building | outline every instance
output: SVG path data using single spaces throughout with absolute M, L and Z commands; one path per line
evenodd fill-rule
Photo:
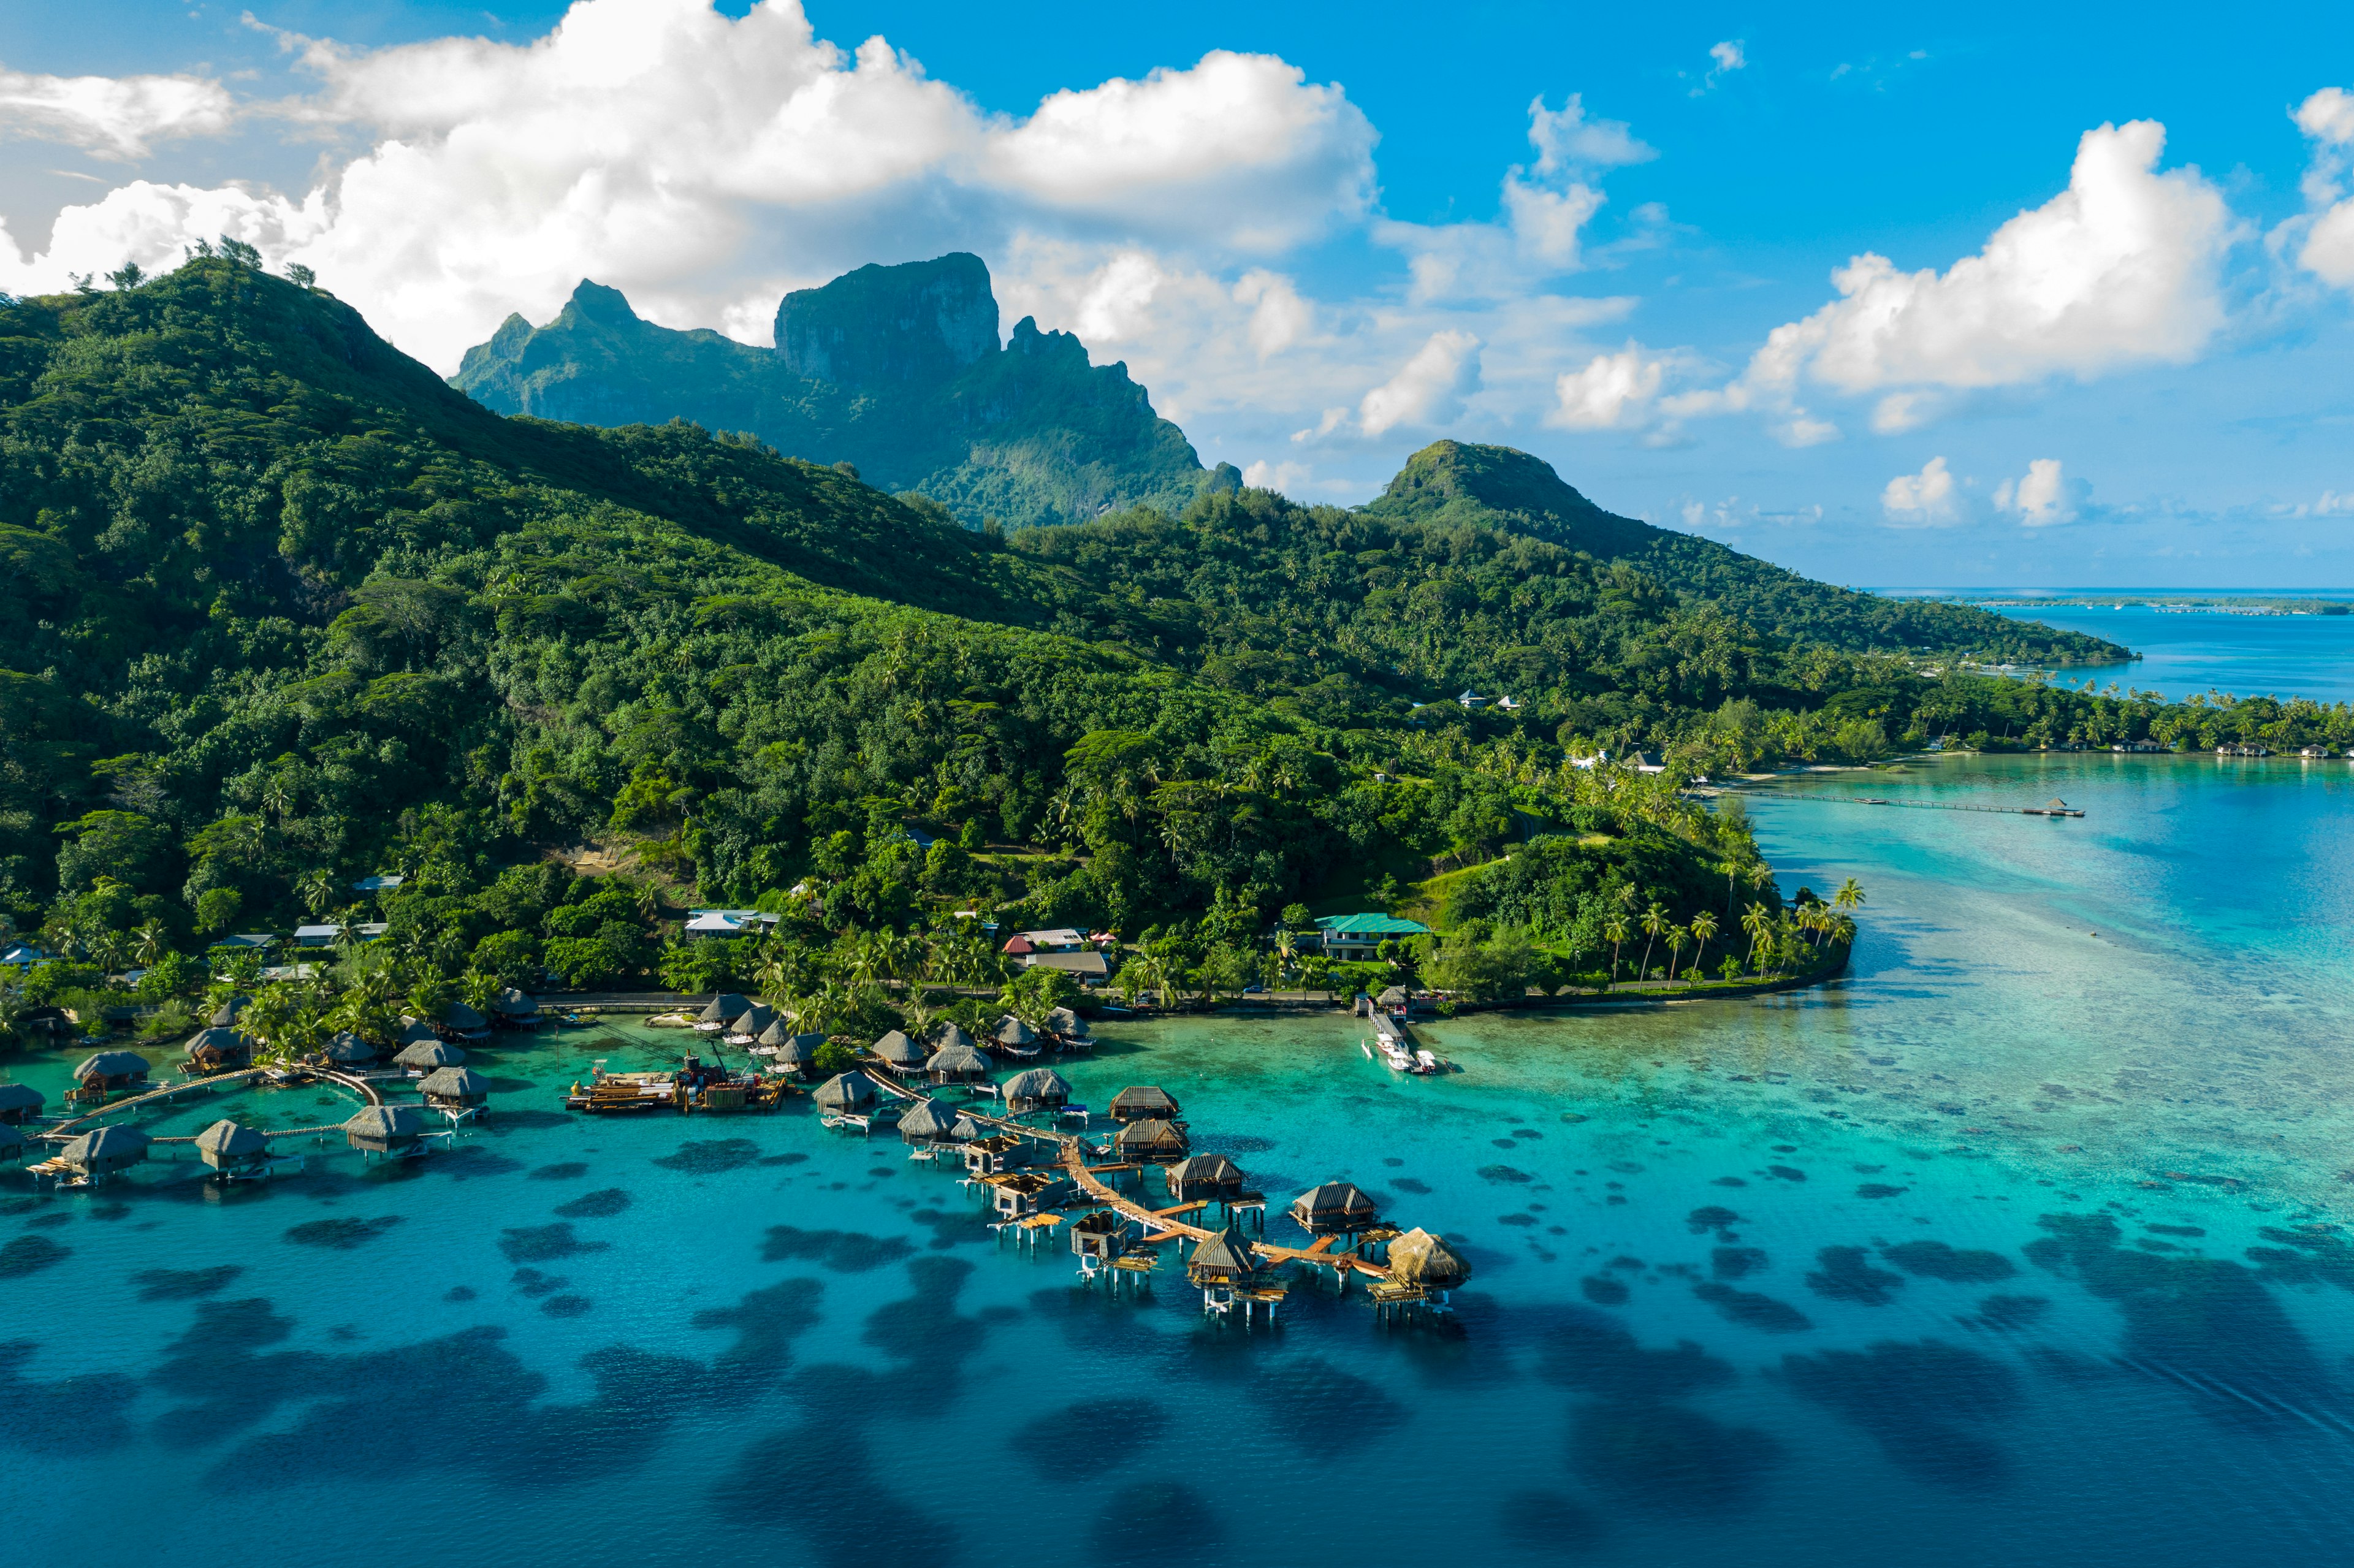
M 26 972 L 38 964 L 53 961 L 56 956 L 30 945 L 14 945 L 0 953 L 0 967 L 12 968 Z
M 293 934 L 293 941 L 300 948 L 324 948 L 332 945 L 344 936 L 346 927 L 341 924 L 325 923 L 299 926 Z M 375 922 L 354 926 L 349 928 L 355 938 L 362 941 L 375 940 L 388 931 L 388 923 Z
M 361 879 L 351 885 L 353 891 L 364 894 L 373 894 L 396 890 L 405 884 L 406 876 L 390 874 L 376 874 Z
M 1356 960 L 1373 958 L 1380 942 L 1433 934 L 1429 927 L 1415 921 L 1375 912 L 1318 918 L 1317 925 L 1325 956 L 1335 959 Z
M 1043 954 L 1076 952 L 1089 946 L 1088 938 L 1075 928 L 1061 928 L 1025 930 L 1017 933 L 1004 943 L 1002 950 L 1009 956 L 1028 958 Z
M 1083 984 L 1101 983 L 1108 980 L 1111 972 L 1109 958 L 1101 951 L 1087 951 L 1034 953 L 1024 956 L 1022 960 L 1023 967 L 1057 969 L 1072 975 Z
M 726 938 L 762 934 L 774 928 L 780 917 L 777 914 L 748 909 L 690 909 L 684 931 L 687 939 L 715 937 Z
M 211 945 L 211 951 L 234 954 L 246 951 L 267 952 L 281 939 L 274 934 L 263 933 L 248 933 L 225 936 Z

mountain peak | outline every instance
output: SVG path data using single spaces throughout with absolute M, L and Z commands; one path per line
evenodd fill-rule
M 635 323 L 640 320 L 621 291 L 584 279 L 577 285 L 566 307 L 583 319 L 609 324 Z
M 776 349 L 794 374 L 854 389 L 944 382 L 999 349 L 999 313 L 986 264 L 975 254 L 954 252 L 928 260 L 860 268 L 818 288 L 788 292 L 779 305 L 775 330 Z
M 1500 514 L 1525 531 L 1606 559 L 1646 549 L 1659 531 L 1647 524 L 1606 513 L 1569 484 L 1543 460 L 1512 448 L 1447 440 L 1433 443 L 1412 455 L 1381 496 L 1365 507 L 1367 513 L 1448 517 L 1458 514 Z

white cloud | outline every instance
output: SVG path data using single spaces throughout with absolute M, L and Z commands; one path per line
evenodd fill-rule
M 1299 295 L 1291 279 L 1263 270 L 1252 270 L 1236 281 L 1231 295 L 1236 303 L 1251 307 L 1248 329 L 1249 340 L 1261 359 L 1283 351 L 1306 336 L 1313 329 L 1313 308 Z
M 1800 404 L 1802 383 L 1848 394 L 2019 386 L 2064 375 L 2085 379 L 2133 366 L 2193 361 L 2225 321 L 2220 265 L 2237 230 L 2220 193 L 2193 169 L 2157 172 L 2165 129 L 2146 121 L 2094 128 L 2082 137 L 2066 191 L 2001 225 L 1980 251 L 1946 270 L 1901 271 L 1885 257 L 1865 252 L 1832 274 L 1841 298 L 1804 319 L 1775 329 L 1741 377 L 1720 392 L 1689 397 L 1681 412 L 1761 410 L 1776 417 L 1777 435 L 1792 444 L 1808 444 L 1838 433 Z M 1914 400 L 1882 401 L 1882 429 L 1909 429 L 1930 405 Z
M 1562 111 L 1550 111 L 1542 94 L 1530 104 L 1530 140 L 1540 154 L 1532 171 L 1541 177 L 1567 170 L 1600 169 L 1649 161 L 1657 156 L 1657 151 L 1635 137 L 1627 122 L 1588 118 L 1579 93 L 1570 93 Z
M 963 247 L 1000 255 L 1037 238 L 1095 247 L 1094 267 L 1113 267 L 1089 308 L 1118 333 L 1156 298 L 1150 253 L 1268 254 L 1362 219 L 1373 193 L 1372 127 L 1341 91 L 1275 58 L 1214 51 L 1193 67 L 1049 95 L 1028 118 L 992 116 L 877 37 L 847 52 L 816 37 L 797 0 L 763 0 L 735 19 L 703 0 L 578 0 L 548 35 L 521 46 L 459 37 L 367 52 L 282 35 L 322 84 L 314 97 L 271 110 L 372 143 L 300 201 L 266 192 L 126 186 L 62 215 L 49 249 L 34 258 L 0 244 L 0 288 L 61 288 L 69 272 L 172 262 L 190 239 L 220 231 L 215 209 L 243 207 L 246 232 L 272 263 L 302 261 L 400 345 L 444 370 L 512 311 L 546 320 L 585 276 L 621 288 L 651 320 L 764 334 L 779 293 L 875 260 L 897 260 Z M 117 114 L 118 141 L 206 122 L 197 111 L 155 111 L 144 122 Z
M 2082 516 L 2089 504 L 2090 486 L 2084 481 L 2066 479 L 2061 461 L 2054 459 L 2031 460 L 2026 475 L 2015 482 L 2007 481 L 1996 490 L 1995 503 L 1999 510 L 2016 513 L 2022 526 L 2040 527 L 2072 522 Z
M 98 156 L 127 160 L 145 156 L 154 142 L 181 137 L 218 134 L 228 127 L 234 112 L 232 97 L 218 82 L 191 76 L 61 77 L 0 70 L 0 129 L 69 144 Z
M 1900 475 L 1888 481 L 1880 498 L 1884 517 L 1893 524 L 1909 526 L 1939 526 L 1961 521 L 1963 514 L 1955 479 L 1943 456 L 1932 457 L 1917 474 Z
M 1261 459 L 1249 464 L 1243 470 L 1242 482 L 1246 488 L 1262 489 L 1289 494 L 1305 486 L 1312 472 L 1310 465 L 1288 461 L 1274 464 Z
M 1098 270 L 1078 304 L 1076 320 L 1078 332 L 1085 342 L 1116 344 L 1133 337 L 1142 327 L 1154 296 L 1166 279 L 1153 258 L 1137 250 L 1121 251 Z
M 1630 343 L 1617 354 L 1596 355 L 1583 368 L 1560 375 L 1555 383 L 1556 405 L 1544 420 L 1548 425 L 1574 430 L 1598 430 L 1634 428 L 1648 422 L 1663 379 L 1664 361 L 1646 354 L 1638 344 Z
M 2299 264 L 2333 286 L 2354 289 L 2354 195 L 2348 195 L 2348 175 L 2354 166 L 2354 93 L 2331 86 L 2311 94 L 2293 113 L 2296 125 L 2314 144 L 2312 159 L 2302 185 L 2312 213 L 2303 221 L 2302 242 L 2296 254 Z
M 1463 396 L 1478 386 L 1479 338 L 1461 331 L 1445 331 L 1433 334 L 1421 349 L 1388 381 L 1366 393 L 1358 408 L 1358 420 L 1365 435 L 1375 438 L 1400 425 L 1443 426 L 1461 417 Z
M 2354 516 L 2354 493 L 2342 493 L 2326 489 L 2315 502 L 2299 504 L 2289 510 L 2289 515 L 2300 518 L 2307 517 Z
M 1747 64 L 1744 41 L 1736 39 L 1720 41 L 1711 46 L 1708 52 L 1712 64 L 1698 86 L 1691 89 L 1691 97 L 1700 97 L 1710 91 L 1727 75 L 1744 69 Z

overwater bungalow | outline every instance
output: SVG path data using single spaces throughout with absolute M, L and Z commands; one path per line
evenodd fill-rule
M 813 1065 L 818 1049 L 824 1044 L 826 1037 L 820 1033 L 792 1032 L 780 1017 L 760 1033 L 752 1048 L 756 1054 L 768 1056 L 778 1069 L 797 1078 L 805 1075 Z
M 877 1092 L 875 1083 L 863 1073 L 854 1071 L 842 1074 L 829 1079 L 813 1091 L 812 1098 L 820 1110 L 832 1118 L 850 1115 L 863 1116 L 871 1111 L 875 1104 Z
M 440 1036 L 434 1024 L 429 1020 L 403 1015 L 399 1022 L 399 1029 L 395 1040 L 396 1046 L 405 1046 L 415 1044 L 428 1044 L 440 1041 Z
M 111 1050 L 94 1054 L 74 1067 L 71 1075 L 86 1098 L 125 1088 L 144 1088 L 152 1065 L 143 1057 L 131 1051 Z
M 1183 1160 L 1191 1150 L 1184 1130 L 1176 1124 L 1158 1118 L 1129 1122 L 1119 1128 L 1112 1142 L 1117 1160 L 1132 1163 L 1169 1163 Z
M 991 1181 L 992 1208 L 1002 1220 L 1013 1220 L 1042 1213 L 1048 1203 L 1058 1200 L 1067 1190 L 1067 1181 L 1058 1173 L 1043 1170 L 1017 1171 Z
M 234 1025 L 242 1012 L 251 1002 L 251 996 L 238 994 L 230 997 L 214 1011 L 208 1021 L 212 1027 L 229 1027 Z
M 897 1125 L 904 1143 L 921 1150 L 934 1150 L 956 1141 L 954 1129 L 960 1118 L 957 1112 L 931 1098 L 925 1098 L 905 1111 Z
M 726 1033 L 728 1043 L 746 1045 L 756 1044 L 760 1036 L 779 1021 L 775 1010 L 764 1004 L 755 1004 L 731 1021 Z
M 1353 1234 L 1368 1230 L 1378 1223 L 1378 1211 L 1369 1197 L 1352 1182 L 1331 1181 L 1315 1187 L 1295 1198 L 1288 1210 L 1291 1219 L 1313 1234 Z
M 1047 1029 L 1068 1046 L 1090 1042 L 1090 1028 L 1082 1018 L 1068 1007 L 1057 1007 L 1049 1012 L 1046 1022 Z
M 927 1052 L 903 1031 L 894 1029 L 877 1039 L 871 1048 L 872 1054 L 886 1066 L 898 1073 L 910 1074 L 922 1071 L 927 1060 Z
M 539 1005 L 535 999 L 516 988 L 509 987 L 501 991 L 492 1002 L 491 1012 L 495 1026 L 505 1028 L 535 1028 L 538 1022 Z
M 461 1065 L 450 1065 L 432 1071 L 418 1085 L 425 1107 L 449 1114 L 470 1115 L 485 1106 L 491 1086 L 489 1079 L 473 1069 Z
M 99 1185 L 107 1178 L 147 1160 L 151 1144 L 147 1135 L 126 1126 L 111 1126 L 91 1131 L 68 1143 L 49 1165 L 66 1167 L 61 1173 L 67 1185 Z
M 196 1136 L 194 1143 L 204 1164 L 231 1179 L 249 1173 L 257 1173 L 271 1160 L 267 1139 L 262 1132 L 227 1118 L 217 1121 Z
M 723 1030 L 752 1007 L 749 998 L 738 993 L 718 993 L 698 1015 L 697 1027 L 707 1032 Z
M 1461 1286 L 1470 1277 L 1471 1266 L 1447 1245 L 1443 1237 L 1416 1226 L 1389 1243 L 1387 1256 L 1393 1277 L 1399 1283 L 1427 1289 L 1447 1290 Z
M 0 1084 L 0 1125 L 15 1126 L 37 1116 L 47 1102 L 41 1092 L 27 1085 L 16 1083 Z
M 1082 1275 L 1092 1277 L 1097 1269 L 1126 1253 L 1130 1223 L 1127 1216 L 1113 1209 L 1098 1209 L 1080 1217 L 1069 1226 L 1073 1252 L 1080 1259 Z
M 443 1035 L 466 1040 L 476 1040 L 486 1038 L 490 1032 L 490 1021 L 484 1014 L 465 1002 L 453 1001 L 446 1009 L 440 1023 Z
M 343 1124 L 348 1146 L 366 1154 L 399 1158 L 421 1153 L 426 1125 L 418 1108 L 403 1105 L 366 1107 Z
M 972 1047 L 975 1043 L 970 1035 L 956 1023 L 950 1022 L 942 1026 L 933 1038 L 933 1044 L 936 1051 L 956 1047 Z
M 986 1128 L 967 1113 L 960 1113 L 956 1118 L 950 1136 L 953 1140 L 960 1144 L 969 1144 L 988 1135 Z
M 382 1054 L 376 1045 L 355 1033 L 345 1030 L 331 1037 L 323 1049 L 323 1054 L 331 1065 L 343 1068 L 360 1067 L 372 1064 Z
M 1172 1165 L 1161 1173 L 1161 1180 L 1169 1183 L 1169 1195 L 1182 1203 L 1191 1203 L 1197 1198 L 1217 1202 L 1243 1196 L 1243 1168 L 1222 1154 L 1198 1154 Z
M 462 1065 L 466 1059 L 465 1051 L 452 1044 L 435 1039 L 414 1042 L 403 1047 L 394 1057 L 394 1064 L 412 1075 L 420 1076 L 442 1068 Z
M 1254 1285 L 1266 1265 L 1257 1247 L 1242 1233 L 1238 1224 L 1231 1220 L 1222 1231 L 1199 1242 L 1186 1265 L 1190 1281 L 1202 1287 Z
M 191 1036 L 186 1044 L 186 1062 L 183 1070 L 194 1074 L 211 1074 L 246 1065 L 250 1062 L 253 1049 L 250 1038 L 235 1028 L 214 1026 L 202 1030 Z
M 994 1070 L 990 1059 L 967 1040 L 960 1043 L 943 1044 L 926 1062 L 924 1069 L 936 1084 L 986 1082 Z
M 1165 1090 L 1154 1086 L 1125 1087 L 1111 1099 L 1108 1112 L 1115 1121 L 1124 1123 L 1151 1118 L 1174 1121 L 1181 1114 L 1180 1103 Z
M 1068 1102 L 1071 1091 L 1068 1083 L 1052 1068 L 1037 1067 L 1017 1074 L 1004 1085 L 1002 1092 L 1011 1115 L 1018 1116 L 1037 1110 L 1060 1111 Z
M 1027 1023 L 1019 1018 L 1009 1014 L 1001 1019 L 992 1037 L 991 1049 L 999 1054 L 1021 1059 L 1034 1058 L 1039 1052 L 1038 1036 Z
M 965 1142 L 962 1150 L 964 1163 L 969 1175 L 976 1177 L 997 1175 L 1027 1167 L 1034 1161 L 1034 1150 L 1029 1140 L 1008 1133 L 994 1133 Z

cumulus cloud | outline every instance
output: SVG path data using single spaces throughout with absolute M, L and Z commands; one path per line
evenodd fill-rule
M 2090 486 L 2086 482 L 2066 478 L 2062 462 L 2054 458 L 2031 460 L 2027 474 L 2015 482 L 2007 480 L 1996 491 L 1994 501 L 1999 511 L 2015 513 L 2023 526 L 2041 527 L 2076 521 L 2089 506 Z
M 1555 405 L 1544 420 L 1550 426 L 1575 430 L 1602 430 L 1637 428 L 1649 422 L 1664 377 L 1664 362 L 1631 342 L 1617 354 L 1595 355 L 1583 368 L 1561 374 L 1555 382 Z
M 272 109 L 371 143 L 303 197 L 131 185 L 62 216 L 48 250 L 33 258 L 0 244 L 0 288 L 61 287 L 69 272 L 171 264 L 222 207 L 248 204 L 243 230 L 271 261 L 305 263 L 403 346 L 445 370 L 513 310 L 545 320 L 585 275 L 621 288 L 652 320 L 763 330 L 780 292 L 859 265 L 963 248 L 1002 252 L 1034 236 L 1090 244 L 1118 268 L 1090 308 L 1117 333 L 1158 288 L 1134 255 L 1214 248 L 1223 257 L 1270 254 L 1363 217 L 1373 193 L 1372 126 L 1338 87 L 1308 83 L 1301 69 L 1275 58 L 1214 51 L 1192 67 L 1051 94 L 1027 117 L 991 116 L 878 37 L 848 52 L 817 37 L 797 0 L 767 0 L 731 18 L 705 0 L 577 0 L 552 32 L 522 46 L 457 37 L 367 52 L 289 37 L 322 85 L 313 97 Z M 131 139 L 203 121 L 190 109 L 136 131 Z
M 1358 422 L 1366 436 L 1378 437 L 1401 425 L 1442 426 L 1452 422 L 1463 413 L 1463 397 L 1478 386 L 1479 338 L 1459 330 L 1433 333 L 1426 344 L 1391 379 L 1365 394 L 1358 408 Z
M 2287 510 L 2289 515 L 2300 518 L 2307 517 L 2354 516 L 2354 493 L 2342 493 L 2326 489 L 2315 502 L 2298 504 Z
M 2220 268 L 2237 229 L 2221 194 L 2193 168 L 2158 172 L 2165 128 L 2146 121 L 2094 128 L 2082 137 L 2066 191 L 2001 225 L 1980 251 L 1946 270 L 1902 271 L 1882 255 L 1860 254 L 1832 275 L 1840 298 L 1803 320 L 1775 328 L 1741 377 L 1721 391 L 1691 397 L 1684 412 L 1760 410 L 1771 415 L 1780 439 L 1797 446 L 1832 438 L 1837 429 L 1806 411 L 1800 394 L 1808 383 L 1849 395 L 1884 393 L 1878 421 L 1882 429 L 1910 429 L 1932 406 L 1918 392 L 2027 385 L 2062 376 L 2084 379 L 2138 365 L 2188 363 L 2203 352 L 2225 320 Z
M 183 137 L 217 134 L 228 129 L 235 112 L 232 97 L 218 82 L 191 76 L 59 77 L 0 69 L 0 130 L 66 143 L 103 158 L 128 160 L 145 156 L 154 142 Z
M 1884 517 L 1893 524 L 1909 526 L 1940 526 L 1961 521 L 1962 512 L 1956 480 L 1943 456 L 1932 457 L 1918 473 L 1900 475 L 1889 480 L 1880 498 Z
M 1698 84 L 1690 90 L 1692 97 L 1700 97 L 1713 90 L 1723 78 L 1746 68 L 1745 45 L 1742 39 L 1721 40 L 1711 46 L 1708 52 L 1712 64 Z M 1690 79 L 1681 71 L 1679 76 Z
M 2354 288 L 2354 196 L 2348 192 L 2349 172 L 2354 172 L 2354 93 L 2331 86 L 2311 94 L 2294 112 L 2295 122 L 2313 144 L 2312 160 L 2302 185 L 2312 212 L 2304 228 L 2296 257 L 2299 264 L 2327 282 L 2341 288 Z
M 1649 161 L 1657 156 L 1657 151 L 1635 137 L 1627 122 L 1588 117 L 1579 93 L 1570 93 L 1560 111 L 1548 109 L 1542 94 L 1530 103 L 1530 140 L 1540 154 L 1532 172 L 1541 176 L 1574 170 L 1602 169 Z

